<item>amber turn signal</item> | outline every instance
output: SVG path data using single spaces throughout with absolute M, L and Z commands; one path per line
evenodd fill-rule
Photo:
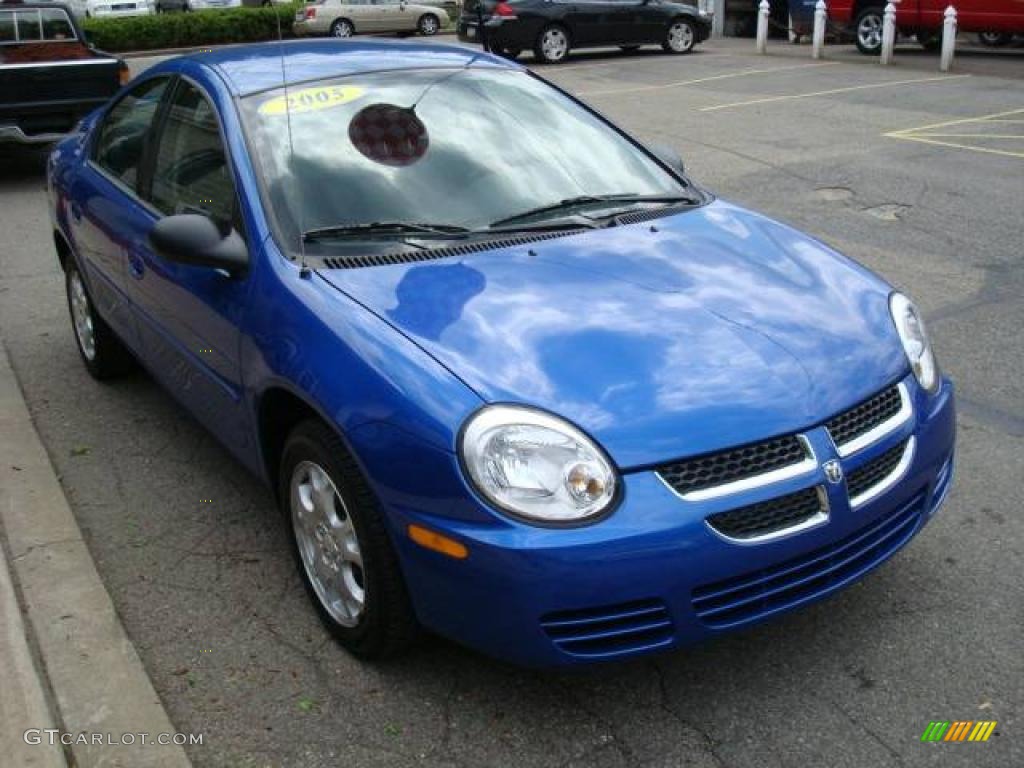
M 468 555 L 468 550 L 463 544 L 438 533 L 414 524 L 410 524 L 407 529 L 410 538 L 419 545 L 457 559 L 465 559 Z

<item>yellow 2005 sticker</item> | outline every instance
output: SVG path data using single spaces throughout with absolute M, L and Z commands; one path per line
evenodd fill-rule
M 287 98 L 283 95 L 269 99 L 260 105 L 259 113 L 263 115 L 284 115 L 288 112 L 299 113 L 328 109 L 348 103 L 361 97 L 364 93 L 364 89 L 357 86 L 316 86 L 293 91 L 289 91 Z

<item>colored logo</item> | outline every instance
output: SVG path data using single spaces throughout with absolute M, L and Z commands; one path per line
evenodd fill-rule
M 842 467 L 838 461 L 833 459 L 828 461 L 822 465 L 822 468 L 828 481 L 833 484 L 839 483 L 843 477 Z
M 988 740 L 997 724 L 997 721 L 931 721 L 924 731 L 921 737 L 921 742 L 961 742 L 965 741 L 978 742 L 983 742 Z

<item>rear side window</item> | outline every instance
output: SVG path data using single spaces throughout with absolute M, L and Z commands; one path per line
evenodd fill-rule
M 41 21 L 43 39 L 49 41 L 69 41 L 77 39 L 74 29 L 66 13 L 61 9 L 44 9 L 39 12 Z
M 138 175 L 143 153 L 160 100 L 167 86 L 168 78 L 158 78 L 142 83 L 120 99 L 107 114 L 99 130 L 94 152 L 94 162 L 133 191 L 138 192 Z
M 27 42 L 76 40 L 76 34 L 66 12 L 58 7 L 50 9 L 33 9 L 13 11 L 8 10 L 0 11 L 0 44 L 20 43 Z
M 232 226 L 235 212 L 235 191 L 214 108 L 209 101 L 195 86 L 183 81 L 178 87 L 166 113 L 156 150 L 150 202 L 164 214 L 200 213 L 208 216 L 219 224 Z

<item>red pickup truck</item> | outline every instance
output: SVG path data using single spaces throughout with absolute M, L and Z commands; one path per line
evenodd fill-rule
M 956 9 L 958 28 L 960 32 L 1019 34 L 1024 33 L 1024 0 L 904 0 L 896 4 L 896 22 L 899 32 L 906 35 L 915 34 L 919 42 L 927 49 L 937 48 L 941 40 L 944 10 L 951 4 Z M 852 28 L 858 49 L 864 54 L 877 54 L 881 47 L 883 11 L 886 3 L 882 0 L 827 0 L 829 21 Z

